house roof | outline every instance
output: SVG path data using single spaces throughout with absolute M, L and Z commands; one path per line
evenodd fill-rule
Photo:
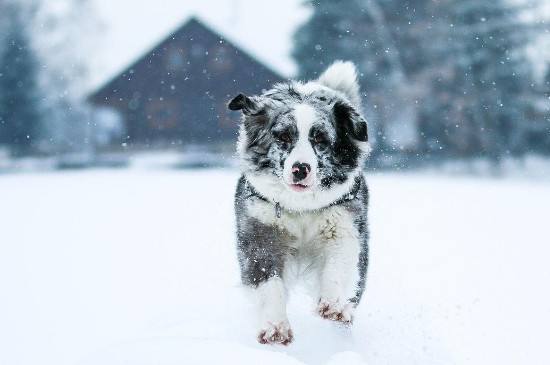
M 220 39 L 227 45 L 237 50 L 241 56 L 250 61 L 259 65 L 268 72 L 272 74 L 274 80 L 283 80 L 284 78 L 278 73 L 257 59 L 216 31 L 202 20 L 192 16 L 188 21 L 163 39 L 155 46 L 141 55 L 140 57 L 122 70 L 97 89 L 89 94 L 87 99 L 95 103 L 100 103 L 105 96 L 105 93 L 110 91 L 114 86 L 116 82 L 126 75 L 153 54 L 158 53 L 179 35 L 191 30 L 203 30 L 208 32 L 213 36 Z

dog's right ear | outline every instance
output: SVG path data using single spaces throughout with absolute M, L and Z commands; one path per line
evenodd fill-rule
M 368 140 L 367 122 L 352 106 L 346 103 L 342 102 L 336 102 L 334 105 L 334 115 L 337 123 L 345 127 L 353 138 L 361 142 L 367 142 Z
M 240 93 L 230 101 L 228 105 L 228 108 L 233 111 L 240 110 L 246 115 L 252 116 L 256 115 L 263 114 L 264 110 L 254 98 L 250 98 L 241 93 Z
M 357 81 L 357 70 L 355 65 L 351 62 L 336 61 L 323 72 L 323 74 L 319 77 L 318 82 L 323 85 L 343 93 L 352 103 L 355 107 L 360 108 L 361 100 L 359 90 L 359 85 Z

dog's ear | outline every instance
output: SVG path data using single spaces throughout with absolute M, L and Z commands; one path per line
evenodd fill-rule
M 357 80 L 357 71 L 354 63 L 350 62 L 336 61 L 319 77 L 318 82 L 323 85 L 343 93 L 355 107 L 360 107 L 360 101 L 359 86 Z
M 362 142 L 368 142 L 367 121 L 350 105 L 346 103 L 339 101 L 334 104 L 334 108 L 333 110 L 335 119 L 337 124 L 345 127 L 350 135 L 355 139 Z
M 241 93 L 240 93 L 230 101 L 228 105 L 229 109 L 234 111 L 238 110 L 242 110 L 243 114 L 251 116 L 263 114 L 264 113 L 264 109 L 257 100 L 254 100 L 254 97 L 250 98 Z

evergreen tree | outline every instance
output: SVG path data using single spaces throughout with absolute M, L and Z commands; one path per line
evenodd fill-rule
M 438 85 L 432 84 L 433 105 L 427 114 L 430 123 L 443 123 L 442 128 L 436 128 L 439 132 L 437 137 L 444 152 L 454 154 L 459 150 L 470 155 L 485 155 L 497 162 L 505 153 L 522 153 L 525 141 L 523 137 L 525 124 L 524 113 L 529 99 L 531 74 L 529 64 L 523 55 L 532 28 L 520 21 L 518 16 L 520 8 L 510 6 L 507 0 L 465 0 L 460 2 L 452 1 L 441 2 L 436 10 L 439 15 L 434 40 L 435 45 L 448 44 L 432 54 L 434 59 L 439 61 L 434 68 L 442 71 L 437 81 Z
M 315 78 L 336 59 L 351 60 L 359 66 L 361 72 L 360 82 L 365 83 L 369 90 L 384 83 L 384 79 L 390 74 L 391 61 L 384 51 L 391 46 L 382 42 L 387 41 L 394 43 L 389 39 L 384 39 L 383 34 L 387 32 L 381 19 L 382 15 L 379 8 L 369 9 L 365 0 L 310 0 L 305 2 L 313 9 L 313 16 L 296 31 L 293 55 L 299 66 L 300 77 L 307 78 Z
M 2 13 L 9 16 L 4 18 L 4 26 L 6 30 L 3 39 L 4 44 L 0 56 L 0 144 L 5 144 L 9 146 L 13 154 L 18 155 L 31 152 L 39 136 L 41 124 L 40 110 L 40 102 L 37 79 L 39 66 L 31 45 L 27 31 L 22 18 L 23 13 L 16 3 L 8 3 L 2 2 L 0 6 Z
M 40 71 L 41 88 L 48 91 L 44 96 L 44 114 L 47 121 L 44 125 L 44 139 L 40 146 L 43 151 L 69 152 L 89 150 L 93 148 L 92 126 L 90 125 L 89 108 L 85 101 L 87 82 L 87 66 L 96 36 L 99 32 L 96 14 L 90 1 L 82 0 L 33 0 L 38 2 L 38 7 L 35 18 L 31 25 L 34 35 L 33 40 L 41 56 L 41 60 L 46 66 Z
M 298 31 L 293 55 L 300 67 L 300 77 L 313 78 L 335 59 L 350 59 L 358 65 L 361 86 L 367 97 L 367 106 L 374 110 L 375 129 L 373 134 L 383 141 L 387 133 L 385 129 L 388 124 L 398 125 L 404 118 L 398 112 L 413 105 L 415 112 L 409 116 L 417 121 L 422 135 L 421 148 L 432 155 L 440 157 L 485 155 L 496 161 L 505 153 L 522 153 L 526 140 L 524 112 L 530 100 L 530 67 L 524 56 L 524 48 L 535 27 L 521 22 L 519 16 L 522 7 L 512 6 L 505 0 L 446 0 L 435 2 L 428 0 L 350 0 L 328 1 L 307 1 L 313 12 L 312 17 Z M 375 146 L 378 151 L 389 148 L 383 144 Z
M 375 1 L 363 0 L 319 0 L 305 2 L 314 10 L 311 18 L 296 31 L 293 55 L 299 66 L 299 76 L 304 79 L 317 78 L 334 60 L 351 60 L 357 65 L 359 73 L 358 80 L 367 102 L 367 114 L 374 116 L 371 120 L 371 133 L 377 140 L 377 152 L 385 150 L 383 126 L 392 108 L 392 103 L 396 97 L 393 93 L 403 81 L 404 74 L 391 30 L 391 25 L 387 23 L 382 7 Z

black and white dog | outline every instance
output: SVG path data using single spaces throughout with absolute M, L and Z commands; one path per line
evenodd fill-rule
M 294 263 L 313 269 L 319 282 L 318 313 L 324 318 L 348 324 L 353 322 L 354 311 L 364 291 L 368 257 L 368 233 L 367 220 L 368 190 L 363 174 L 364 161 L 369 152 L 366 120 L 360 115 L 360 98 L 355 66 L 350 62 L 335 62 L 317 80 L 305 83 L 295 82 L 277 84 L 262 95 L 249 97 L 239 93 L 228 105 L 230 110 L 242 110 L 243 116 L 237 148 L 242 164 L 242 175 L 238 183 L 235 200 L 238 254 L 243 284 L 252 287 L 258 303 L 259 317 L 259 342 L 264 343 L 280 343 L 286 345 L 292 341 L 293 335 L 286 313 L 286 286 L 290 268 Z

